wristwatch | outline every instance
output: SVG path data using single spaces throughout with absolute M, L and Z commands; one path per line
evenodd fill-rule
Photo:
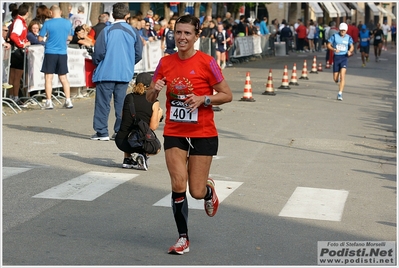
M 204 107 L 206 107 L 211 104 L 211 101 L 209 97 L 207 96 L 205 96 Z

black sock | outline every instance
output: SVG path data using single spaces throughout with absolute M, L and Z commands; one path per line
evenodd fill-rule
M 204 200 L 208 200 L 212 199 L 212 191 L 211 187 L 207 185 L 206 188 L 207 188 L 207 192 L 204 198 Z
M 175 220 L 179 235 L 179 237 L 186 237 L 188 241 L 189 240 L 188 235 L 188 229 L 187 225 L 188 219 L 188 202 L 186 196 L 186 192 L 180 193 L 172 192 L 172 204 L 173 212 Z

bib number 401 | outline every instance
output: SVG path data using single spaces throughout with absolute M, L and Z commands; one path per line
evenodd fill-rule
M 190 113 L 188 108 L 180 107 L 173 106 L 171 107 L 170 116 L 170 120 L 173 121 L 181 122 L 196 123 L 198 122 L 198 109 L 195 110 Z

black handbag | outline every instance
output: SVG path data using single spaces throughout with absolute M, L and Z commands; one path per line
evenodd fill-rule
M 136 118 L 136 114 L 135 109 L 134 102 L 129 103 L 129 108 L 132 116 L 134 120 L 134 126 L 133 130 L 129 133 L 128 137 L 128 141 L 131 147 L 135 148 L 139 147 L 143 149 L 147 154 L 157 154 L 161 148 L 161 144 L 155 133 L 149 126 L 147 123 L 140 119 Z

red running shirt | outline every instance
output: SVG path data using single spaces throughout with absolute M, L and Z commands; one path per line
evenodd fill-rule
M 205 107 L 202 105 L 190 114 L 183 103 L 186 99 L 186 95 L 192 93 L 198 96 L 213 95 L 213 86 L 224 80 L 221 70 L 214 58 L 198 50 L 195 55 L 188 59 L 181 60 L 177 53 L 161 58 L 153 77 L 154 82 L 166 77 L 166 118 L 164 132 L 165 136 L 198 138 L 207 137 L 214 137 L 218 135 L 214 121 L 214 114 L 211 106 Z

